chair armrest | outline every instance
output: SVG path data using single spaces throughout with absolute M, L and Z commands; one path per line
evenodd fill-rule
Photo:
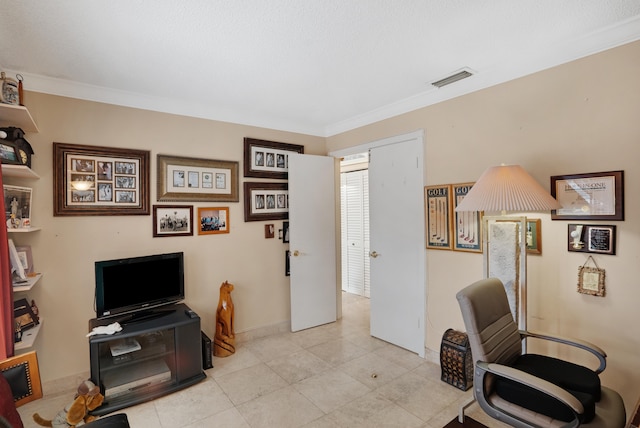
M 483 382 L 480 384 L 484 386 L 484 377 L 488 373 L 517 382 L 541 392 L 557 400 L 561 403 L 569 408 L 574 414 L 574 420 L 563 426 L 569 428 L 578 427 L 580 424 L 578 416 L 584 413 L 584 408 L 581 402 L 570 393 L 554 384 L 514 368 L 500 364 L 476 361 L 476 370 L 480 370 Z M 524 425 L 513 425 L 516 426 L 529 426 L 527 422 L 523 421 L 518 417 L 510 413 L 503 409 L 498 408 L 493 404 L 489 402 L 485 394 L 485 388 L 482 386 L 475 388 L 475 394 L 483 394 L 482 397 L 475 396 L 481 406 L 486 411 L 485 405 L 504 414 L 512 419 L 506 421 L 512 423 L 515 421 L 524 422 Z
M 528 337 L 551 341 L 579 348 L 591 353 L 598 358 L 600 366 L 595 370 L 596 374 L 599 374 L 605 370 L 606 366 L 606 358 L 607 356 L 604 350 L 589 342 L 576 339 L 572 339 L 535 332 L 520 330 L 519 332 L 522 337 Z

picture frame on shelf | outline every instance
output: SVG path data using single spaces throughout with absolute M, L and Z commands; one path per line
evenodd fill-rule
M 288 199 L 288 183 L 251 182 L 244 182 L 244 206 L 245 222 L 255 221 L 288 219 L 289 208 Z
M 451 237 L 451 199 L 451 185 L 433 185 L 431 186 L 425 186 L 425 205 L 427 238 L 426 249 L 433 249 L 450 250 L 454 247 Z
M 451 215 L 453 222 L 452 232 L 453 242 L 453 250 L 460 251 L 482 253 L 482 217 L 483 213 L 478 211 L 470 212 L 456 212 L 455 209 L 471 189 L 475 183 L 471 182 L 467 183 L 451 184 L 451 199 L 452 197 Z
M 27 228 L 31 226 L 32 198 L 32 189 L 28 187 L 9 185 L 3 185 L 5 208 L 5 218 L 6 226 L 8 230 L 14 229 Z
M 153 237 L 193 236 L 193 206 L 179 205 L 153 205 Z
M 526 236 L 527 242 L 526 246 L 528 254 L 541 254 L 542 245 L 541 236 L 541 219 L 533 219 L 527 218 L 526 222 L 527 224 L 527 229 Z
M 14 321 L 17 329 L 24 331 L 32 328 L 39 324 L 39 320 L 34 314 L 30 304 L 25 297 L 14 301 Z
M 239 202 L 239 163 L 235 161 L 230 161 L 184 157 L 157 154 L 157 201 L 195 201 L 218 202 Z
M 568 232 L 567 237 L 567 250 L 571 252 L 575 252 L 594 253 L 612 255 L 616 255 L 616 225 L 575 224 L 569 224 L 567 228 Z
M 31 246 L 27 245 L 23 245 L 21 246 L 16 246 L 16 250 L 18 258 L 21 264 L 26 275 L 32 274 L 35 270 L 34 271 L 33 258 L 32 253 Z
M 304 153 L 304 146 L 300 145 L 263 140 L 252 138 L 244 138 L 244 177 L 280 179 L 288 179 L 288 155 L 291 153 Z
M 220 234 L 229 233 L 230 231 L 229 216 L 229 207 L 198 207 L 198 216 L 199 222 L 198 235 Z
M 150 152 L 142 150 L 70 144 L 53 142 L 54 158 L 54 216 L 135 215 L 148 215 L 150 211 L 149 178 Z
M 552 176 L 551 181 L 551 194 L 560 204 L 562 208 L 550 211 L 552 220 L 624 220 L 624 171 L 618 171 Z

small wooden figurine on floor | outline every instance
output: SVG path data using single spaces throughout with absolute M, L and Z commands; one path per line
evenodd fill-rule
M 235 353 L 235 335 L 233 327 L 234 307 L 231 297 L 231 292 L 235 287 L 226 281 L 220 287 L 220 295 L 216 315 L 216 326 L 214 340 L 214 355 L 217 357 L 226 357 Z

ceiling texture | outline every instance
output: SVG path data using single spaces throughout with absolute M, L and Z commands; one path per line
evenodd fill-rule
M 290 131 L 326 137 L 532 73 L 640 39 L 640 0 L 191 0 L 187 1 L 169 0 L 0 0 L 0 67 L 10 78 L 21 73 L 26 90 L 190 116 Z M 465 69 L 473 76 L 440 88 L 431 83 Z

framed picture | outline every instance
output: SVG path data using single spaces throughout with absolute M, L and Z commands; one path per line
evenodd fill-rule
M 244 176 L 248 177 L 282 179 L 287 179 L 288 175 L 288 157 L 289 153 L 304 153 L 304 146 L 292 144 L 276 142 L 251 138 L 244 138 Z
M 274 224 L 266 224 L 265 227 L 265 239 L 271 239 L 275 237 L 275 228 Z
M 157 157 L 157 201 L 204 201 L 227 202 L 239 202 L 238 180 L 239 176 L 239 163 L 234 161 L 228 161 L 159 155 Z
M 619 171 L 555 176 L 551 176 L 551 193 L 561 205 L 560 209 L 552 211 L 552 220 L 624 220 L 624 180 L 623 171 Z
M 456 212 L 455 209 L 471 189 L 474 183 L 451 184 L 451 197 L 453 198 L 452 215 L 454 227 L 452 228 L 453 234 L 453 250 L 482 253 L 482 212 Z
M 282 240 L 283 238 L 283 243 L 289 243 L 290 241 L 290 236 L 289 223 L 290 222 L 286 221 L 284 222 L 283 223 L 283 233 Z
M 572 224 L 568 224 L 567 246 L 567 250 L 573 252 L 598 253 L 612 255 L 616 255 L 616 225 Z
M 451 227 L 451 185 L 438 185 L 436 186 L 425 186 L 425 200 L 426 222 L 427 240 L 426 249 L 443 249 L 452 250 Z
M 54 157 L 54 216 L 125 215 L 149 215 L 149 169 L 150 151 L 58 143 L 53 143 Z
M 16 250 L 18 258 L 22 266 L 24 271 L 27 275 L 34 272 L 33 260 L 31 246 L 16 246 Z
M 153 205 L 153 237 L 188 236 L 193 236 L 193 206 Z
M 289 206 L 288 201 L 288 185 L 283 183 L 244 182 L 244 198 L 245 222 L 254 221 L 287 219 Z
M 216 234 L 229 233 L 230 229 L 229 218 L 229 207 L 199 207 L 198 210 L 199 226 L 198 235 Z
M 578 277 L 577 292 L 595 296 L 604 297 L 605 293 L 605 270 L 599 268 L 592 256 L 589 256 L 584 265 L 578 268 Z M 586 266 L 590 260 L 594 263 L 595 267 Z
M 32 310 L 31 306 L 25 298 L 14 301 L 14 318 L 16 329 L 23 331 L 32 328 L 39 323 L 37 318 L 34 314 Z
M 285 250 L 285 276 L 290 276 L 290 250 Z
M 7 229 L 29 228 L 31 223 L 32 188 L 8 185 L 3 185 L 5 208 L 5 218 Z
M 541 254 L 541 219 L 531 219 L 527 218 L 527 229 L 526 236 L 527 244 L 526 246 L 528 254 Z

